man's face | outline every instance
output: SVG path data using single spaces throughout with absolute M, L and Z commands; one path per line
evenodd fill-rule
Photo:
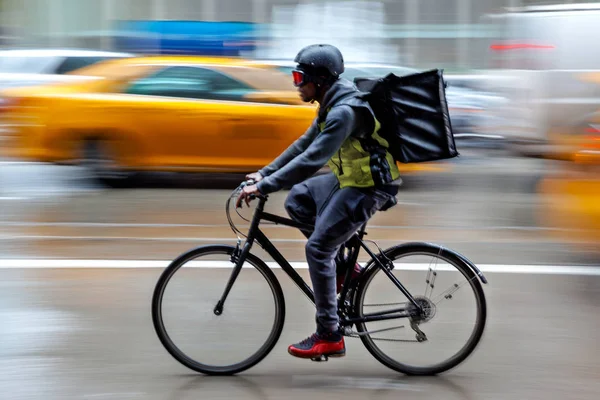
M 299 87 L 298 86 L 298 91 L 301 98 L 304 102 L 309 102 L 313 100 L 315 98 L 316 94 L 316 87 L 314 83 L 310 82 L 306 84 Z

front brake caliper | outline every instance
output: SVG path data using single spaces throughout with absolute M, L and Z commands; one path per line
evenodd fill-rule
M 230 261 L 234 264 L 238 264 L 237 263 L 241 254 L 241 239 L 238 238 L 238 240 L 235 248 L 231 255 Z

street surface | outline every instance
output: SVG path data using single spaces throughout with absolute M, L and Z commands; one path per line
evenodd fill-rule
M 314 327 L 313 307 L 281 270 L 274 270 L 285 292 L 286 318 L 283 334 L 273 352 L 258 365 L 236 377 L 217 378 L 198 375 L 177 363 L 162 347 L 151 324 L 150 303 L 154 286 L 164 266 L 180 253 L 197 246 L 212 243 L 235 244 L 236 239 L 225 218 L 225 201 L 241 177 L 155 175 L 137 189 L 111 190 L 86 182 L 80 169 L 0 160 L 0 336 L 0 391 L 5 399 L 307 399 L 430 399 L 600 399 L 600 350 L 596 347 L 600 322 L 600 261 L 596 255 L 585 253 L 557 238 L 561 228 L 545 223 L 540 205 L 544 200 L 535 191 L 538 180 L 553 167 L 545 161 L 486 156 L 471 152 L 448 168 L 420 176 L 406 176 L 395 208 L 375 216 L 368 225 L 369 238 L 385 248 L 401 242 L 423 240 L 443 244 L 467 256 L 484 270 L 490 284 L 483 287 L 489 304 L 485 335 L 475 353 L 457 368 L 437 377 L 415 378 L 395 373 L 373 359 L 358 339 L 348 339 L 348 356 L 321 364 L 289 357 L 286 346 L 307 336 Z M 264 230 L 289 261 L 304 263 L 304 237 L 292 228 L 265 226 Z M 197 272 L 198 290 L 222 286 L 229 273 L 227 269 L 202 269 Z M 284 192 L 271 195 L 267 210 L 283 214 Z M 252 293 L 246 292 L 250 312 L 253 302 L 264 301 L 263 293 Z M 213 351 L 215 344 L 199 340 L 194 345 L 198 351 Z M 251 343 L 255 332 L 249 328 L 235 348 Z M 240 326 L 261 326 L 260 322 L 241 318 Z M 252 251 L 266 261 L 272 261 L 257 245 Z M 233 214 L 242 231 L 248 224 Z M 249 278 L 241 283 L 250 289 L 254 282 Z M 170 317 L 188 317 L 185 309 Z M 308 270 L 300 268 L 301 277 L 308 279 Z M 241 215 L 250 216 L 250 211 L 244 208 Z

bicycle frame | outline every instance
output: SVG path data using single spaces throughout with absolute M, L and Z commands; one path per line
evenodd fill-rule
M 266 251 L 309 299 L 315 305 L 315 300 L 313 291 L 304 280 L 259 228 L 260 221 L 269 221 L 276 224 L 298 228 L 303 231 L 312 232 L 315 226 L 297 222 L 291 219 L 272 214 L 264 211 L 264 206 L 267 200 L 267 196 L 260 196 L 247 236 L 246 242 L 242 250 L 237 252 L 232 258 L 235 265 L 222 297 L 217 304 L 214 311 L 217 315 L 221 314 L 226 298 L 242 268 L 244 262 L 255 240 Z M 340 298 L 344 300 L 348 292 L 352 268 L 356 262 L 361 247 L 370 255 L 377 265 L 390 279 L 415 307 L 410 310 L 406 307 L 368 314 L 361 317 L 347 318 L 340 314 L 340 325 L 347 326 L 357 323 L 371 322 L 376 321 L 410 317 L 422 312 L 422 308 L 404 286 L 392 273 L 393 265 L 389 268 L 380 261 L 376 254 L 371 251 L 362 240 L 365 234 L 366 223 L 352 236 L 350 250 L 343 289 Z M 338 314 L 342 308 L 338 303 Z

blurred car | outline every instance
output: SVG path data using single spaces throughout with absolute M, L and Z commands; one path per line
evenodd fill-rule
M 600 86 L 589 84 L 582 76 L 588 73 L 600 73 L 600 52 L 593 51 L 600 38 L 600 31 L 597 27 L 600 16 L 600 3 L 576 2 L 573 4 L 561 4 L 543 5 L 525 4 L 521 7 L 513 7 L 485 16 L 481 22 L 496 33 L 482 42 L 481 50 L 486 49 L 479 58 L 487 63 L 485 74 L 489 77 L 486 90 L 504 96 L 508 101 L 490 109 L 491 121 L 484 129 L 491 134 L 500 135 L 507 139 L 509 149 L 517 155 L 541 157 L 552 156 L 557 150 L 554 142 L 548 134 L 558 128 L 565 128 L 587 115 L 595 112 L 600 106 Z
M 539 187 L 542 203 L 539 216 L 540 222 L 555 228 L 560 228 L 556 231 L 559 238 L 583 250 L 600 255 L 600 110 L 582 119 L 582 121 L 569 129 L 553 129 L 549 134 L 550 143 L 558 150 L 551 154 L 556 161 L 555 167 L 540 182 Z
M 30 86 L 51 83 L 77 81 L 83 78 L 69 74 L 76 70 L 108 59 L 131 57 L 132 55 L 127 53 L 87 50 L 57 49 L 13 49 L 0 51 L 0 90 L 11 87 Z
M 85 164 L 96 179 L 114 186 L 129 184 L 138 171 L 252 172 L 270 162 L 304 132 L 315 115 L 315 107 L 302 102 L 288 77 L 273 68 L 238 59 L 176 56 L 151 56 L 116 60 L 98 64 L 77 71 L 77 75 L 88 79 L 79 82 L 6 90 L 7 103 L 4 108 L 4 118 L 12 133 L 12 155 L 29 160 L 57 163 Z
M 491 132 L 487 127 L 494 123 L 493 118 L 489 111 L 491 109 L 507 102 L 507 99 L 497 95 L 479 90 L 475 90 L 457 85 L 451 76 L 449 79 L 449 85 L 446 91 L 446 95 L 453 129 L 458 148 L 467 147 L 482 147 L 499 148 L 504 146 L 505 140 L 503 136 Z

